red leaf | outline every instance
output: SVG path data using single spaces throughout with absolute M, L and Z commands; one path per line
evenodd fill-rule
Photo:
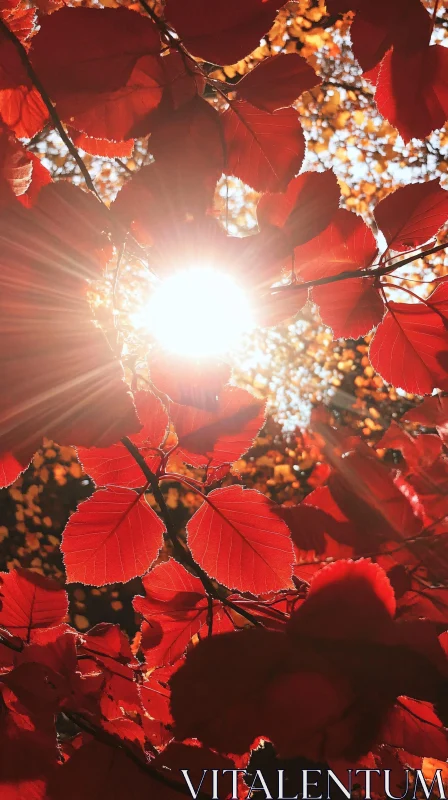
M 401 252 L 418 247 L 434 237 L 448 218 L 448 192 L 441 187 L 438 178 L 424 183 L 412 184 L 399 188 L 379 203 L 375 209 L 375 219 L 385 238 L 389 247 L 396 251 Z
M 43 128 L 48 118 L 48 112 L 38 91 L 33 87 L 19 54 L 13 43 L 3 29 L 0 33 L 0 115 L 4 122 L 13 129 L 18 137 L 32 137 Z
M 141 683 L 138 688 L 143 706 L 152 719 L 158 722 L 161 727 L 160 732 L 163 738 L 169 740 L 173 738 L 173 734 L 166 731 L 166 725 L 172 728 L 173 722 L 170 712 L 169 707 L 170 692 L 168 686 L 168 681 L 176 668 L 172 666 L 153 670 L 148 676 L 146 680 Z
M 282 109 L 271 114 L 260 110 L 244 101 L 234 101 L 224 113 L 222 118 L 227 158 L 224 171 L 239 178 L 257 191 L 283 191 L 294 175 L 300 170 L 305 152 L 305 140 L 297 112 L 293 108 Z
M 27 153 L 21 144 L 9 130 L 5 126 L 0 126 L 0 149 L 1 153 L 0 174 L 0 207 L 8 204 L 27 192 L 31 182 L 33 170 L 33 165 L 31 160 Z
M 78 456 L 85 470 L 93 479 L 98 486 L 113 485 L 134 488 L 142 486 L 146 481 L 142 470 L 124 444 L 119 442 L 107 448 L 89 448 L 77 447 Z M 160 400 L 150 391 L 139 391 L 134 394 L 134 400 L 139 419 L 143 426 L 140 432 L 130 437 L 131 441 L 138 447 L 149 468 L 154 472 L 160 463 L 160 458 L 155 453 L 155 448 L 159 447 L 165 438 L 168 427 L 168 415 Z
M 166 273 L 171 265 L 166 263 L 172 259 L 178 269 L 179 246 L 185 249 L 186 242 L 181 240 L 186 222 L 202 217 L 212 203 L 216 183 L 223 171 L 224 163 L 222 136 L 219 114 L 202 97 L 195 96 L 176 110 L 162 107 L 152 120 L 151 131 L 151 152 L 155 158 L 155 163 L 140 170 L 128 181 L 118 194 L 114 204 L 114 210 L 119 216 L 125 226 L 130 227 L 139 240 L 146 244 L 154 245 L 153 256 L 161 263 L 155 263 L 158 274 Z M 225 238 L 223 232 L 216 226 L 221 238 Z
M 132 128 L 143 119 L 158 105 L 162 95 L 163 74 L 159 58 L 160 40 L 157 28 L 151 20 L 127 9 L 65 8 L 42 19 L 40 30 L 33 40 L 30 56 L 37 73 L 56 104 L 60 116 L 79 130 L 95 138 L 122 140 L 132 137 Z M 82 39 L 82 50 L 78 45 Z M 59 69 L 53 69 L 56 62 Z
M 40 78 L 54 99 L 58 100 L 60 95 L 88 90 L 94 93 L 113 91 L 125 85 L 138 59 L 160 51 L 160 39 L 157 28 L 149 18 L 123 8 L 110 9 L 66 8 L 42 18 L 39 33 L 32 39 L 31 58 Z M 58 63 L 58 69 L 54 70 L 54 63 Z M 82 48 L 79 46 L 82 34 Z
M 199 190 L 206 191 L 211 200 L 216 183 L 224 170 L 224 158 L 222 136 L 220 128 L 220 116 L 211 105 L 199 96 L 195 96 L 189 102 L 182 105 L 179 109 L 160 115 L 151 129 L 151 151 L 158 165 L 162 167 L 165 182 L 170 183 L 169 191 L 182 198 L 193 193 L 193 204 Z M 201 211 L 206 209 L 201 205 Z
M 306 172 L 295 178 L 289 184 L 285 193 L 265 194 L 258 203 L 257 212 L 258 221 L 261 228 L 270 225 L 282 228 L 288 239 L 289 250 L 308 241 L 321 233 L 328 226 L 338 210 L 340 195 L 340 189 L 335 175 L 330 169 L 323 172 Z
M 90 154 L 106 158 L 111 158 L 115 157 L 124 158 L 131 157 L 134 147 L 134 143 L 133 139 L 122 142 L 117 142 L 104 139 L 96 139 L 69 127 L 69 133 L 75 146 Z
M 85 472 L 92 478 L 96 485 L 100 487 L 109 486 L 118 486 L 132 488 L 142 487 L 145 483 L 146 479 L 142 470 L 128 450 L 121 442 L 106 448 L 77 448 L 78 456 Z M 152 448 L 141 447 L 140 452 L 149 468 L 154 472 L 160 462 L 160 458 L 155 456 Z
M 57 108 L 62 119 L 72 122 L 79 130 L 96 139 L 111 139 L 121 142 L 140 135 L 146 135 L 150 130 L 150 125 L 147 119 L 151 112 L 157 108 L 162 96 L 160 65 L 155 56 L 148 55 L 139 59 L 127 81 L 126 85 L 114 91 L 104 92 L 84 92 L 69 94 L 58 102 Z
M 171 404 L 170 415 L 178 438 L 179 452 L 184 461 L 195 466 L 204 466 L 217 467 L 225 463 L 232 463 L 241 457 L 250 447 L 265 422 L 265 403 L 258 400 L 247 391 L 236 387 L 228 386 L 219 395 L 216 411 L 206 411 L 194 407 Z
M 356 11 L 356 17 L 350 28 L 350 33 L 353 45 L 353 52 L 364 72 L 369 71 L 380 62 L 390 48 L 394 46 L 404 52 L 411 52 L 418 48 L 428 45 L 431 34 L 431 18 L 419 0 L 394 0 L 393 4 L 386 0 L 376 0 L 375 4 L 368 0 L 327 0 L 326 6 L 329 14 L 336 14 L 350 10 Z M 402 25 L 405 18 L 407 25 Z
M 228 587 L 255 594 L 262 594 L 292 587 L 291 578 L 291 566 L 293 562 L 293 549 L 288 527 L 276 514 L 274 504 L 260 492 L 236 486 L 213 490 L 187 525 L 188 542 L 194 558 L 208 574 Z
M 41 131 L 48 121 L 48 111 L 37 89 L 28 87 L 27 85 L 19 85 L 11 88 L 0 89 L 0 115 L 4 122 L 13 130 L 17 137 L 22 138 L 31 138 Z
M 108 583 L 125 582 L 146 572 L 155 559 L 162 544 L 162 535 L 165 529 L 162 521 L 139 494 L 127 489 L 115 487 L 110 489 L 96 491 L 92 497 L 81 504 L 78 509 L 70 518 L 63 535 L 62 547 L 68 580 L 98 586 Z
M 290 106 L 303 92 L 322 82 L 314 70 L 298 53 L 276 55 L 266 59 L 244 76 L 238 83 L 236 87 L 239 99 L 245 100 L 260 109 L 272 113 L 278 109 Z
M 377 249 L 374 237 L 371 230 L 359 216 L 343 209 L 338 209 L 332 221 L 324 231 L 307 243 L 295 248 L 295 266 L 297 274 L 305 281 L 326 277 L 345 271 L 351 271 L 365 268 L 371 265 Z
M 205 0 L 189 0 L 187 4 L 182 0 L 167 0 L 165 11 L 167 19 L 173 26 L 185 46 L 192 54 L 212 63 L 221 64 L 233 64 L 252 52 L 259 44 L 262 37 L 270 28 L 276 15 L 278 4 L 277 0 L 247 0 L 243 3 L 238 0 L 228 0 L 225 5 L 212 6 Z
M 422 586 L 416 583 L 416 590 L 411 590 L 407 591 L 400 597 L 398 606 L 401 619 L 415 619 L 424 618 L 444 626 L 448 626 L 448 589 L 441 588 L 429 587 L 427 591 L 422 590 Z
M 102 715 L 110 720 L 121 717 L 123 710 L 140 713 L 142 710 L 133 668 L 138 666 L 137 660 L 133 657 L 128 639 L 118 626 L 106 623 L 101 623 L 90 630 L 83 638 L 82 644 L 78 651 L 81 656 L 89 655 L 94 663 L 93 671 L 98 672 L 98 666 L 102 670 L 103 684 L 100 702 Z M 89 666 L 88 672 L 92 671 Z
M 5 0 L 0 11 L 1 17 L 8 27 L 15 35 L 28 51 L 31 36 L 35 33 L 37 20 L 36 10 L 33 8 L 23 8 L 14 0 Z
M 332 495 L 341 510 L 356 526 L 364 541 L 364 547 L 369 548 L 369 533 L 375 541 L 391 538 L 395 540 L 415 536 L 420 532 L 422 525 L 409 498 L 400 489 L 394 481 L 394 475 L 376 456 L 372 455 L 370 449 L 365 447 L 339 457 L 335 451 L 331 459 L 337 471 L 333 472 L 329 480 L 329 487 Z
M 422 404 L 406 412 L 404 419 L 408 421 L 421 424 L 427 427 L 435 428 L 444 442 L 448 442 L 448 396 L 438 395 L 425 399 Z
M 316 555 L 320 555 L 325 551 L 327 537 L 331 536 L 336 542 L 352 545 L 356 543 L 357 535 L 356 528 L 341 511 L 334 500 L 328 487 L 321 487 L 311 492 L 298 506 L 279 506 L 277 512 L 286 523 L 290 529 L 293 542 L 299 551 L 315 551 Z
M 146 597 L 135 596 L 133 602 L 134 609 L 143 615 L 141 647 L 145 655 L 146 664 L 149 668 L 172 663 L 181 657 L 190 641 L 207 623 L 208 607 L 208 600 L 201 581 L 191 575 L 177 561 L 171 560 L 154 568 L 143 580 Z M 215 601 L 213 606 L 220 606 Z
M 394 592 L 386 573 L 376 564 L 367 559 L 355 561 L 342 560 L 327 566 L 316 574 L 312 580 L 306 603 L 290 618 L 290 631 L 297 637 L 309 635 L 313 629 L 319 627 L 319 633 L 331 639 L 365 639 L 365 620 L 369 618 L 369 629 L 368 638 L 384 643 L 388 643 L 390 624 L 396 612 L 396 604 Z M 384 642 L 385 632 L 387 637 Z
M 46 168 L 39 157 L 32 153 L 28 153 L 28 157 L 32 164 L 32 177 L 31 182 L 25 194 L 21 195 L 18 199 L 25 207 L 30 208 L 36 203 L 42 188 L 52 182 L 51 174 Z
M 398 702 L 391 711 L 381 734 L 382 741 L 395 747 L 401 748 L 407 752 L 423 757 L 430 753 L 431 757 L 445 760 L 448 742 L 448 734 L 430 703 L 412 699 L 408 697 L 400 697 Z
M 386 381 L 408 392 L 422 395 L 431 393 L 435 388 L 448 389 L 447 369 L 448 365 L 448 340 L 446 326 L 448 315 L 448 285 L 442 282 L 428 299 L 427 304 L 419 303 L 413 304 L 389 303 L 389 310 L 378 328 L 370 347 L 369 355 L 372 365 Z
M 448 115 L 448 50 L 440 44 L 404 53 L 395 49 L 387 54 L 382 62 L 375 98 L 379 112 L 398 130 L 406 143 L 412 138 L 424 139 L 435 129 L 443 127 Z
M 36 633 L 44 629 L 58 625 L 66 616 L 68 609 L 68 601 L 66 592 L 54 581 L 28 570 L 18 569 L 8 573 L 1 573 L 0 598 L 1 602 L 0 619 L 0 626 L 6 628 L 14 635 L 18 636 L 27 642 L 33 641 Z
M 15 482 L 19 476 L 24 470 L 26 466 L 19 463 L 12 453 L 6 453 L 0 457 L 0 489 L 8 486 Z
M 319 307 L 320 316 L 324 324 L 332 328 L 335 338 L 357 338 L 366 334 L 374 327 L 380 323 L 384 312 L 384 303 L 374 283 L 374 279 L 364 277 L 345 280 L 338 283 L 317 286 L 312 289 L 312 299 Z

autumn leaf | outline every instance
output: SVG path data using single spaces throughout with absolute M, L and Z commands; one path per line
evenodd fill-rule
M 162 535 L 165 529 L 163 522 L 149 506 L 141 495 L 129 489 L 114 487 L 113 488 L 97 490 L 91 498 L 83 502 L 70 519 L 64 533 L 62 547 L 68 579 L 98 586 L 108 583 L 125 582 L 136 576 L 144 574 L 154 561 L 162 544 Z
M 293 559 L 292 544 L 287 526 L 275 513 L 275 507 L 270 500 L 257 491 L 234 486 L 215 490 L 209 494 L 207 499 L 193 516 L 187 526 L 188 542 L 194 558 L 207 573 L 228 587 L 255 594 L 261 594 L 291 587 L 291 566 Z

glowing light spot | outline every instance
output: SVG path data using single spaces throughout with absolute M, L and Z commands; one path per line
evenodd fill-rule
M 229 275 L 210 268 L 202 267 L 193 267 L 174 274 L 160 284 L 155 290 L 146 308 L 138 316 L 137 324 L 146 328 L 163 347 L 175 353 L 200 357 L 223 354 L 233 349 L 239 342 L 241 335 L 250 329 L 253 323 L 249 301 L 243 290 Z

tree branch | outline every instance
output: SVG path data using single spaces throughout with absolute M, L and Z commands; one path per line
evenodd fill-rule
M 448 241 L 437 245 L 426 251 L 420 252 L 402 260 L 403 261 L 386 266 L 380 266 L 376 269 L 368 268 L 360 270 L 352 271 L 347 270 L 338 274 L 308 281 L 276 287 L 270 294 L 283 293 L 287 291 L 292 291 L 301 290 L 318 286 L 350 279 L 366 277 L 375 278 L 389 274 L 402 267 L 419 259 L 438 252 L 444 249 L 448 248 Z
M 37 89 L 46 107 L 53 124 L 70 153 L 75 160 L 83 176 L 87 186 L 97 197 L 102 202 L 87 168 L 77 149 L 65 130 L 49 95 L 41 82 L 30 61 L 27 53 L 23 45 L 3 20 L 0 19 L 0 29 L 4 34 L 12 43 L 18 54 L 27 74 L 35 88 Z
M 253 624 L 260 626 L 261 622 L 255 616 L 241 608 L 236 604 L 221 594 L 222 590 L 218 589 L 205 571 L 196 563 L 188 547 L 179 540 L 176 529 L 172 521 L 170 513 L 159 485 L 159 479 L 150 469 L 138 449 L 128 437 L 124 437 L 121 441 L 140 467 L 151 488 L 154 497 L 159 506 L 166 528 L 168 536 L 172 544 L 175 559 L 190 570 L 194 575 L 200 579 L 207 594 L 230 608 Z

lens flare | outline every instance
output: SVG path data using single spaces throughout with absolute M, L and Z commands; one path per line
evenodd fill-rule
M 165 349 L 178 354 L 199 357 L 225 354 L 237 346 L 241 336 L 253 326 L 253 320 L 249 300 L 240 286 L 228 274 L 206 267 L 193 267 L 175 273 L 156 287 L 148 303 L 135 320 L 137 326 L 146 328 Z

